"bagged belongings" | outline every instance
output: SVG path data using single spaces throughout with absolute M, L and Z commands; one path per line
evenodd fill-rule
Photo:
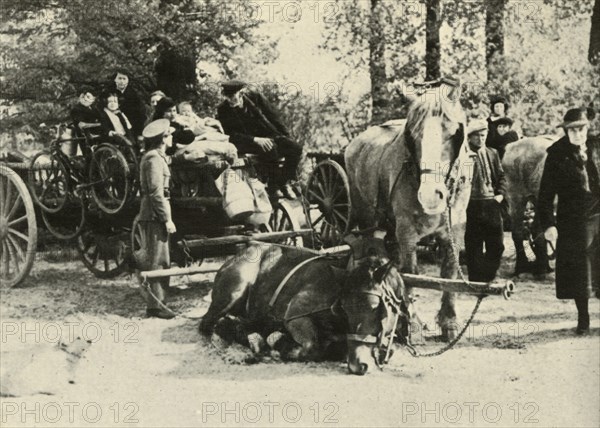
M 190 152 L 194 153 L 202 153 L 202 156 L 207 157 L 209 162 L 211 161 L 228 160 L 233 160 L 237 158 L 237 149 L 233 144 L 224 141 L 204 140 L 199 140 L 198 139 L 187 145 L 177 145 L 176 157 L 180 153 Z
M 258 226 L 262 224 L 267 224 L 272 211 L 272 207 L 264 184 L 257 179 L 250 177 L 244 170 L 228 168 L 219 176 L 215 182 L 219 190 L 223 196 L 223 208 L 228 216 L 235 221 L 240 221 L 246 224 Z

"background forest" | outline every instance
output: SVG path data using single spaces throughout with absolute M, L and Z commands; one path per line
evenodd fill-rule
M 486 116 L 490 96 L 498 93 L 510 98 L 510 116 L 517 120 L 524 135 L 552 133 L 568 107 L 591 104 L 600 109 L 600 0 L 338 0 L 314 1 L 118 0 L 3 0 L 0 27 L 2 46 L 0 62 L 2 150 L 9 150 L 47 143 L 49 136 L 40 131 L 40 124 L 51 125 L 68 119 L 68 113 L 82 87 L 103 88 L 116 66 L 129 70 L 134 87 L 146 96 L 155 89 L 161 89 L 177 100 L 191 100 L 201 115 L 213 115 L 221 97 L 218 83 L 229 78 L 240 78 L 258 86 L 279 106 L 294 135 L 310 150 L 336 151 L 367 125 L 404 116 L 406 104 L 397 89 L 401 83 L 446 75 L 460 78 L 463 86 L 463 104 L 471 116 Z M 298 79 L 310 73 L 329 77 L 302 89 Z M 308 56 L 307 43 L 313 43 L 316 51 Z

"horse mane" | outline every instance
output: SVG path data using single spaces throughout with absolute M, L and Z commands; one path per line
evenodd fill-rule
M 425 128 L 426 119 L 430 117 L 440 117 L 444 120 L 461 124 L 458 131 L 452 139 L 454 153 L 457 153 L 456 147 L 462 144 L 464 136 L 464 128 L 466 121 L 466 116 L 458 100 L 453 100 L 441 90 L 444 86 L 436 88 L 436 93 L 426 93 L 413 99 L 409 107 L 404 133 L 404 141 L 413 158 L 417 160 L 416 149 L 417 141 L 422 141 Z

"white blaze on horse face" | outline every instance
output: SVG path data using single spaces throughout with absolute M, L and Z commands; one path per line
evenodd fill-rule
M 450 162 L 448 151 L 444 149 L 444 132 L 442 124 L 442 117 L 438 116 L 434 116 L 425 119 L 421 144 L 421 177 L 419 190 L 417 196 L 425 214 L 432 215 L 441 214 L 444 210 L 446 205 L 447 191 L 442 171 L 444 170 L 444 162 Z

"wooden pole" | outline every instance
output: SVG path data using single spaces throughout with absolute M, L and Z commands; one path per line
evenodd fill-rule
M 510 298 L 511 294 L 515 292 L 515 284 L 509 280 L 503 283 L 467 282 L 457 279 L 452 279 L 432 277 L 410 274 L 402 274 L 403 281 L 407 287 L 430 289 L 442 291 L 480 295 L 502 295 L 506 299 Z
M 291 238 L 299 236 L 308 235 L 313 233 L 312 229 L 301 229 L 296 231 L 288 231 L 274 232 L 258 233 L 247 235 L 236 235 L 211 238 L 203 238 L 186 241 L 186 245 L 190 248 L 195 248 L 199 247 L 225 245 L 232 244 L 248 243 L 252 241 L 263 241 L 267 242 L 271 241 L 275 241 L 287 238 Z

